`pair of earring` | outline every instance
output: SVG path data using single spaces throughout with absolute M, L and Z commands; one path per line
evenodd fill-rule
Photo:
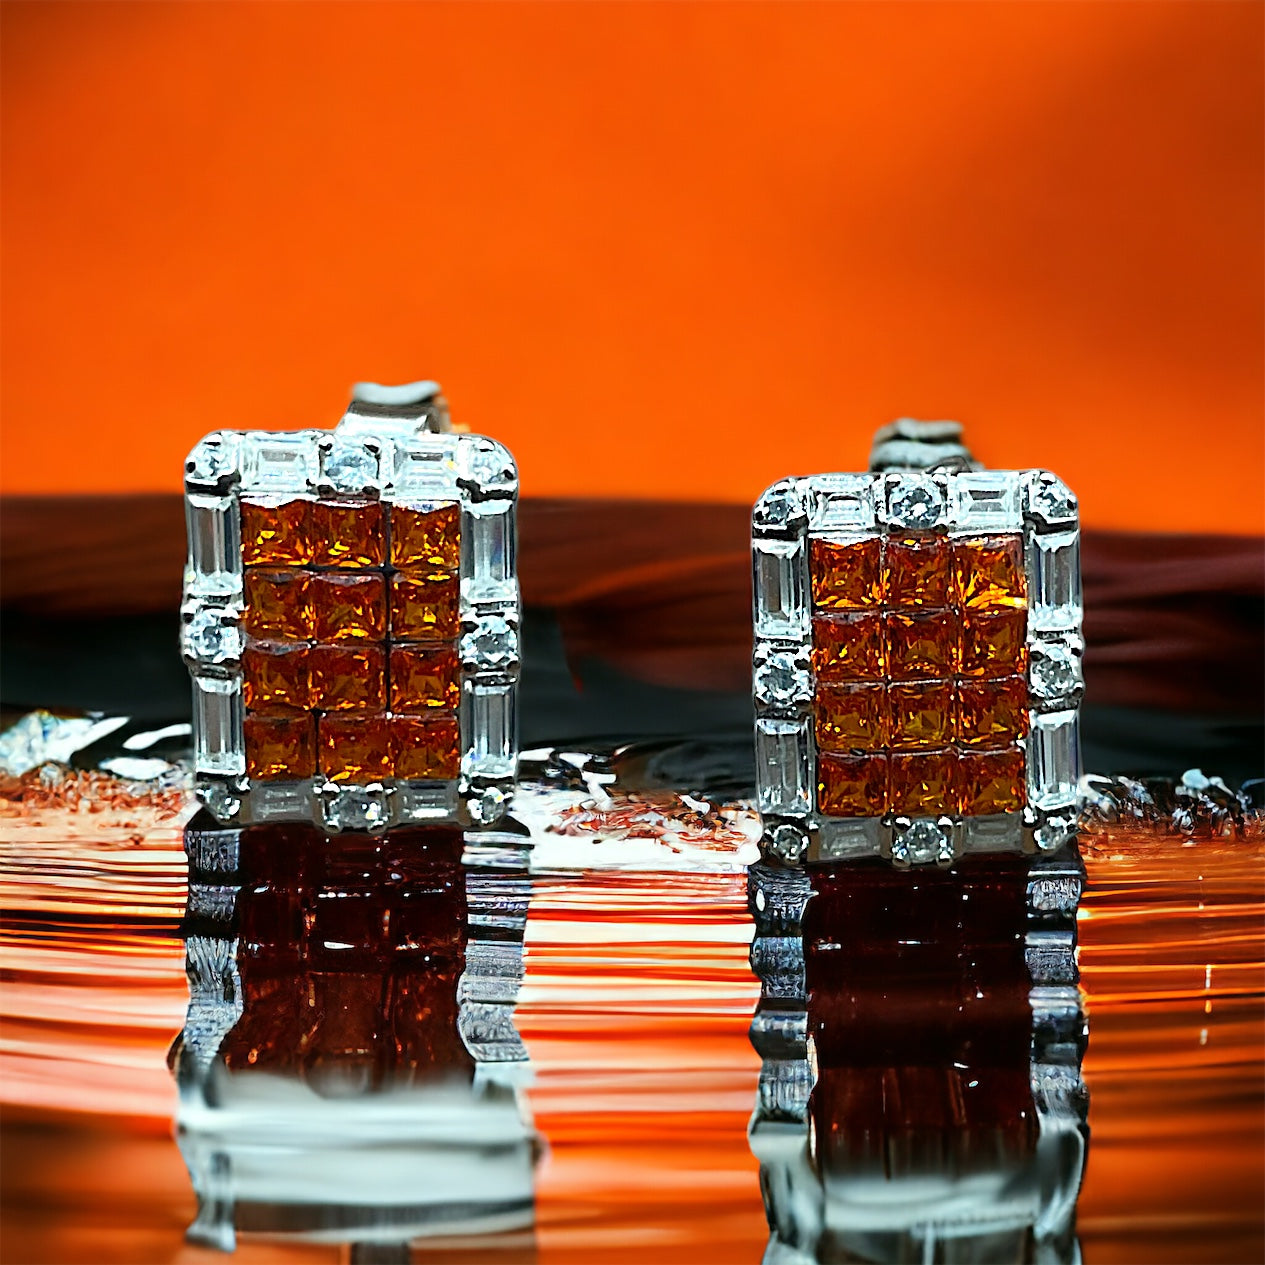
M 211 433 L 194 448 L 185 467 L 189 554 L 182 609 L 182 650 L 193 677 L 195 762 L 199 798 L 221 823 L 310 820 L 332 833 L 444 822 L 490 827 L 509 812 L 516 784 L 520 601 L 514 552 L 518 474 L 509 450 L 492 439 L 453 431 L 437 383 L 361 385 L 334 431 Z M 755 749 L 764 852 L 787 864 L 880 855 L 899 865 L 950 864 L 966 852 L 1057 851 L 1074 836 L 1082 643 L 1077 506 L 1071 491 L 1047 471 L 983 471 L 962 445 L 957 424 L 900 421 L 878 433 L 868 473 L 819 475 L 776 482 L 757 502 L 753 516 Z

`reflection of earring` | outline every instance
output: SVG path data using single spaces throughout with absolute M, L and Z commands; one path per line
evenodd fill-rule
M 359 386 L 343 420 L 333 432 L 215 432 L 198 443 L 187 461 L 185 477 L 189 546 L 182 611 L 184 656 L 193 676 L 195 760 L 199 797 L 220 821 L 241 824 L 308 819 L 328 830 L 380 830 L 392 825 L 446 821 L 496 822 L 507 810 L 515 781 L 519 603 L 515 555 L 516 466 L 504 446 L 480 436 L 453 433 L 436 383 L 399 387 Z
M 883 854 L 899 865 L 951 862 L 966 852 L 1056 850 L 1074 836 L 1079 768 L 1078 716 L 1082 652 L 1077 499 L 1056 477 L 1043 471 L 980 470 L 961 443 L 957 423 L 900 421 L 878 433 L 867 474 L 828 474 L 780 480 L 763 494 L 754 509 L 756 757 L 765 853 L 788 863 Z
M 872 859 L 793 869 L 761 862 L 749 869 L 748 904 L 755 927 L 750 960 L 762 987 L 750 1037 L 762 1061 L 757 1101 L 748 1129 L 771 1235 L 765 1260 L 1078 1260 L 1075 1207 L 1089 1152 L 1088 1095 L 1081 1071 L 1087 1036 L 1076 967 L 1076 916 L 1085 875 L 1074 846 L 1055 856 L 971 856 L 948 872 L 925 868 L 914 879 Z M 952 1251 L 932 1251 L 951 1237 Z
M 511 822 L 492 832 L 447 826 L 397 828 L 378 835 L 343 836 L 335 846 L 311 823 L 222 828 L 202 812 L 183 832 L 189 861 L 188 906 L 183 926 L 190 1005 L 169 1061 L 179 1088 L 177 1139 L 199 1201 L 190 1241 L 231 1251 L 240 1232 L 301 1244 L 351 1244 L 351 1260 L 407 1260 L 409 1240 L 446 1233 L 472 1237 L 531 1227 L 534 1220 L 534 1166 L 542 1148 L 521 1093 L 527 1053 L 514 1023 L 529 895 L 527 831 Z

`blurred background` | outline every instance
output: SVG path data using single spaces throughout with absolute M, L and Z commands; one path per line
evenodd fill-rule
M 518 455 L 526 497 L 646 497 L 745 504 L 781 474 L 863 466 L 872 429 L 897 414 L 959 417 L 991 466 L 1049 465 L 1078 489 L 1089 527 L 1252 534 L 1263 528 L 1262 5 L 1193 3 L 326 3 L 4 3 L 3 8 L 3 493 L 177 492 L 184 453 L 210 428 L 333 425 L 355 379 L 440 378 L 460 422 L 503 439 Z

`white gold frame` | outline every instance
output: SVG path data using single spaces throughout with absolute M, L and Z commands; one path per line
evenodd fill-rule
M 1048 471 L 899 471 L 856 474 L 825 474 L 779 480 L 760 497 L 753 510 L 754 647 L 753 668 L 757 802 L 764 823 L 764 850 L 786 862 L 885 856 L 898 865 L 934 862 L 946 865 L 967 852 L 1054 852 L 1075 835 L 1080 757 L 1078 713 L 1083 687 L 1082 604 L 1078 507 L 1074 493 Z M 844 541 L 910 529 L 942 531 L 950 537 L 982 533 L 1022 533 L 1029 601 L 1027 627 L 1029 732 L 1024 740 L 1028 804 L 1021 812 L 975 817 L 904 818 L 900 817 L 837 818 L 818 813 L 816 802 L 817 761 L 813 728 L 812 636 L 808 549 L 810 537 Z
M 220 822 L 244 825 L 283 820 L 310 820 L 327 831 L 384 829 L 390 826 L 448 821 L 479 825 L 498 822 L 511 807 L 517 772 L 520 599 L 516 565 L 517 468 L 508 449 L 484 436 L 426 431 L 415 422 L 350 412 L 334 431 L 214 432 L 198 443 L 185 464 L 185 495 L 189 548 L 182 603 L 182 653 L 192 677 L 197 796 Z M 243 580 L 239 501 L 244 494 L 317 500 L 323 493 L 343 499 L 406 503 L 455 502 L 461 505 L 460 620 L 461 699 L 459 710 L 462 755 L 459 778 L 446 781 L 385 780 L 365 786 L 332 783 L 321 776 L 293 781 L 252 781 L 246 774 L 242 692 Z

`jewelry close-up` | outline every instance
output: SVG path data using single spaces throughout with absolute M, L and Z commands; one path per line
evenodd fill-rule
M 899 421 L 877 433 L 868 473 L 823 474 L 779 480 L 760 497 L 753 514 L 755 738 L 758 798 L 765 854 L 791 863 L 881 855 L 900 865 L 951 862 L 968 852 L 1056 851 L 1074 837 L 1080 770 L 1078 724 L 1083 646 L 1077 500 L 1056 476 L 1044 470 L 996 471 L 981 468 L 961 443 L 958 423 Z
M 220 822 L 240 824 L 307 819 L 326 830 L 380 830 L 395 825 L 448 821 L 490 825 L 506 813 L 516 784 L 519 594 L 515 559 L 516 465 L 506 447 L 488 438 L 453 432 L 437 383 L 397 387 L 362 384 L 335 430 L 215 432 L 196 445 L 185 466 L 185 499 L 189 546 L 182 610 L 182 649 L 193 680 L 197 795 Z

